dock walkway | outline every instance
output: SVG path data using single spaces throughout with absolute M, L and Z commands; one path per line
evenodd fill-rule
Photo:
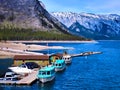
M 37 72 L 38 71 L 34 71 L 27 76 L 20 80 L 15 83 L 18 85 L 29 85 L 36 80 L 37 76 L 36 78 Z
M 85 56 L 97 54 L 101 54 L 103 52 L 82 52 L 84 53 L 76 54 L 71 55 L 71 57 L 74 57 Z

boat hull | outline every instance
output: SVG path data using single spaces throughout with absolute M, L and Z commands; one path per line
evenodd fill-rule
M 71 64 L 71 60 L 65 60 L 65 64 Z
M 65 66 L 60 68 L 55 68 L 55 71 L 63 71 L 66 67 Z
M 65 60 L 65 64 L 70 64 L 71 62 L 71 56 L 69 55 L 64 55 L 63 58 Z
M 9 67 L 9 69 L 15 73 L 20 74 L 24 75 L 23 74 L 31 73 L 33 71 L 30 69 L 19 67 Z
M 39 78 L 39 81 L 43 83 L 49 82 L 55 79 L 55 76 L 51 76 L 53 77 L 41 78 Z

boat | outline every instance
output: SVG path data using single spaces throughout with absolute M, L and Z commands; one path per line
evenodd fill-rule
M 55 78 L 55 67 L 51 65 L 44 67 L 39 70 L 37 75 L 37 79 L 43 83 L 45 83 L 51 81 Z
M 5 76 L 4 76 L 3 80 L 9 80 L 13 81 L 14 80 L 18 80 L 20 77 L 20 75 L 18 75 L 13 72 L 6 72 Z
M 62 59 L 64 59 L 66 64 L 70 64 L 71 62 L 71 56 L 67 54 L 65 55 L 63 55 Z
M 15 67 L 11 67 L 7 68 L 9 69 L 15 73 L 24 75 L 25 74 L 31 73 L 32 72 L 34 68 L 38 68 L 40 66 L 38 66 L 33 62 L 27 62 L 22 64 L 19 66 Z
M 63 71 L 66 67 L 65 60 L 61 59 L 56 60 L 53 64 L 54 68 L 55 66 L 55 71 Z

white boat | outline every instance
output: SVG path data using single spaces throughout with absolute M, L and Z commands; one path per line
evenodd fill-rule
M 25 74 L 31 73 L 32 72 L 34 68 L 38 68 L 39 67 L 36 63 L 32 62 L 26 62 L 26 63 L 19 65 L 21 66 L 13 67 L 9 67 L 9 69 L 15 73 L 24 75 Z
M 71 62 L 71 56 L 67 54 L 65 55 L 63 55 L 62 59 L 64 59 L 66 64 L 70 64 Z
M 55 66 L 55 71 L 63 71 L 66 67 L 65 60 L 61 59 L 57 60 L 53 63 L 54 68 Z
M 28 68 L 25 64 L 22 64 L 22 65 L 15 67 L 9 67 L 9 69 L 15 73 L 20 74 L 27 74 L 32 72 L 32 70 Z
M 51 81 L 55 78 L 55 67 L 50 65 L 51 66 L 47 66 L 40 69 L 37 75 L 37 77 L 39 80 L 40 81 L 43 83 L 45 83 Z
M 13 72 L 6 72 L 5 76 L 4 76 L 3 80 L 19 80 L 17 79 L 21 76 L 19 75 L 18 75 Z

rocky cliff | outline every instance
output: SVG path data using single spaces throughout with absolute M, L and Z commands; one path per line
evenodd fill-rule
M 65 33 L 68 33 L 67 28 L 60 22 L 55 18 L 49 14 L 45 8 L 44 4 L 41 1 L 37 0 L 0 0 L 0 24 L 7 22 L 9 22 L 17 26 L 24 28 L 31 28 L 36 29 L 47 30 L 56 29 L 61 31 Z

